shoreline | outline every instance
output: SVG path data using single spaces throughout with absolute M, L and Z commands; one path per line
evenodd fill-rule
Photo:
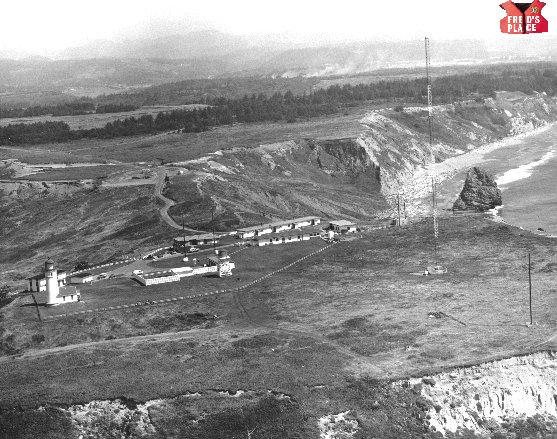
M 499 215 L 499 211 L 505 206 L 501 205 L 487 211 L 485 214 L 489 214 L 492 221 L 497 223 L 501 223 L 533 234 L 544 237 L 552 239 L 557 239 L 557 235 L 548 232 L 537 230 L 528 229 L 516 224 L 511 223 Z
M 427 212 L 431 212 L 431 207 L 428 202 L 424 204 L 425 200 L 431 197 L 432 191 L 432 185 L 431 180 L 434 179 L 436 185 L 451 179 L 457 174 L 462 171 L 483 162 L 486 155 L 501 148 L 515 145 L 530 137 L 541 134 L 557 126 L 557 120 L 549 123 L 542 125 L 532 130 L 506 137 L 498 141 L 485 144 L 465 153 L 451 157 L 439 163 L 417 166 L 411 174 L 405 183 L 400 186 L 398 191 L 406 200 L 408 204 L 413 203 L 409 207 L 408 212 L 410 216 L 420 216 Z M 539 230 L 531 232 L 539 234 Z
M 504 138 L 495 142 L 489 143 L 481 146 L 468 152 L 447 159 L 442 162 L 434 164 L 430 164 L 420 169 L 427 172 L 429 175 L 434 174 L 437 184 L 451 177 L 458 172 L 464 169 L 472 166 L 483 161 L 485 155 L 501 148 L 517 144 L 527 138 L 547 131 L 557 125 L 557 121 L 555 121 L 536 128 L 532 130 Z

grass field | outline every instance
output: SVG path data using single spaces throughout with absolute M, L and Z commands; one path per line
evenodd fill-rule
M 97 162 L 107 160 L 115 160 L 123 162 L 136 162 L 151 161 L 159 163 L 162 157 L 167 162 L 185 161 L 198 158 L 216 150 L 240 147 L 252 148 L 264 144 L 308 137 L 315 138 L 338 138 L 356 136 L 363 130 L 359 122 L 366 112 L 376 107 L 370 105 L 350 109 L 345 115 L 317 118 L 304 122 L 290 123 L 267 123 L 245 124 L 218 127 L 207 132 L 199 133 L 165 133 L 156 135 L 127 137 L 109 140 L 82 140 L 72 142 L 33 146 L 11 147 L 0 146 L 0 159 L 14 158 L 29 163 L 76 163 Z
M 72 130 L 98 128 L 104 127 L 108 122 L 112 122 L 118 119 L 123 119 L 129 117 L 139 117 L 143 115 L 152 115 L 154 116 L 160 112 L 167 111 L 171 111 L 179 109 L 192 109 L 202 107 L 204 105 L 191 104 L 193 105 L 163 106 L 145 106 L 133 111 L 120 112 L 116 113 L 90 114 L 71 116 L 49 116 L 51 115 L 19 118 L 0 118 L 0 126 L 5 126 L 11 124 L 18 124 L 22 123 L 27 124 L 51 121 L 49 122 L 59 121 L 67 123 Z
M 34 307 L 19 307 L 25 298 L 3 308 L 0 314 L 2 348 L 11 347 L 24 353 L 0 357 L 1 418 L 8 426 L 29 425 L 44 416 L 50 432 L 64 424 L 56 413 L 14 410 L 13 406 L 36 407 L 42 404 L 68 404 L 125 397 L 129 404 L 156 398 L 171 398 L 149 415 L 159 430 L 186 438 L 233 437 L 249 423 L 246 413 L 255 413 L 261 437 L 317 437 L 318 419 L 325 414 L 348 411 L 357 418 L 363 438 L 438 437 L 424 429 L 429 406 L 412 387 L 395 389 L 388 382 L 398 377 L 430 373 L 452 367 L 532 351 L 556 330 L 555 241 L 477 217 L 448 217 L 440 221 L 440 261 L 449 269 L 447 274 L 437 277 L 414 275 L 432 262 L 431 225 L 426 221 L 401 228 L 377 230 L 355 240 L 343 242 L 244 291 L 122 311 L 64 318 L 40 325 Z M 300 246 L 290 245 L 246 249 L 233 258 L 239 265 L 234 277 L 225 279 L 199 277 L 177 283 L 148 288 L 117 279 L 84 288 L 85 305 L 150 299 L 182 293 L 187 282 L 189 291 L 200 291 L 251 279 L 272 268 L 288 262 L 320 245 L 315 241 Z M 527 279 L 523 258 L 528 250 L 533 253 L 534 325 L 528 328 Z M 233 393 L 240 389 L 247 393 L 241 398 L 226 399 L 209 396 L 220 390 Z M 195 429 L 200 415 L 204 417 L 203 431 Z M 275 401 L 287 401 L 279 408 Z M 47 311 L 59 313 L 62 307 Z M 59 437 L 72 437 L 66 431 Z
M 18 307 L 19 300 L 2 310 L 4 347 L 8 336 L 16 349 L 29 350 L 22 358 L 0 361 L 0 370 L 11 378 L 0 386 L 6 402 L 27 400 L 38 404 L 48 395 L 49 400 L 71 401 L 127 395 L 141 400 L 203 388 L 272 388 L 292 392 L 295 388 L 334 382 L 342 376 L 367 376 L 390 379 L 523 352 L 549 337 L 555 329 L 555 241 L 478 218 L 445 218 L 441 223 L 440 259 L 449 271 L 439 278 L 414 275 L 432 261 L 429 225 L 422 223 L 402 228 L 370 232 L 361 239 L 340 244 L 241 293 L 207 297 L 158 306 L 68 318 L 39 325 L 34 307 Z M 310 249 L 293 245 L 249 249 L 237 254 L 238 268 L 234 277 L 226 279 L 200 277 L 148 288 L 121 279 L 83 289 L 84 306 L 142 300 L 234 285 L 251 280 L 271 268 L 289 262 Z M 534 252 L 534 327 L 527 328 L 527 279 L 523 264 L 526 250 Z M 44 370 L 64 361 L 63 375 L 55 374 L 44 395 L 24 383 L 23 374 L 38 385 L 46 385 Z M 51 355 L 41 356 L 40 348 L 67 344 L 67 348 L 54 348 Z M 99 343 L 72 348 L 71 343 L 95 341 Z M 110 340 L 140 334 L 141 339 Z M 102 383 L 109 379 L 112 384 L 109 391 Z M 110 378 L 98 372 L 110 369 Z M 201 316 L 218 316 L 216 320 Z
M 211 274 L 188 277 L 178 282 L 147 286 L 143 286 L 128 277 L 131 273 L 131 267 L 126 277 L 103 280 L 89 285 L 78 286 L 84 301 L 59 307 L 48 308 L 40 307 L 41 317 L 53 316 L 82 311 L 197 294 L 202 294 L 224 289 L 231 289 L 247 284 L 312 252 L 325 246 L 323 240 L 315 239 L 309 242 L 295 243 L 283 246 L 261 247 L 250 247 L 231 256 L 237 267 L 232 277 L 219 278 Z M 56 322 L 45 328 L 39 321 L 36 308 L 31 306 L 34 302 L 30 295 L 18 300 L 10 310 L 10 318 L 19 329 L 15 337 L 15 344 L 30 347 L 35 345 L 32 337 L 42 333 L 45 338 L 41 343 L 41 347 L 51 347 L 68 344 L 72 339 L 74 343 L 80 342 L 97 341 L 109 337 L 125 337 L 134 335 L 139 331 L 143 333 L 156 333 L 166 330 L 182 330 L 187 323 L 170 316 L 181 313 L 208 312 L 222 316 L 227 314 L 227 309 L 218 305 L 222 298 L 206 299 L 212 308 L 198 308 L 199 299 L 191 299 L 173 307 L 166 305 L 153 305 L 137 309 L 115 310 L 100 313 L 92 319 L 100 325 L 97 332 L 67 331 L 74 325 L 65 320 Z M 83 328 L 92 317 L 67 317 L 78 323 L 77 328 Z M 46 300 L 45 293 L 39 293 L 34 296 L 40 304 Z M 168 266 L 180 266 L 180 259 L 174 259 Z M 175 323 L 160 324 L 162 317 Z M 152 262 L 153 266 L 169 260 Z M 153 272 L 161 267 L 151 267 Z

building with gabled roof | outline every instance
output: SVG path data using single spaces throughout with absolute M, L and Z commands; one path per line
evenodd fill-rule
M 287 230 L 300 229 L 306 227 L 314 226 L 319 224 L 321 220 L 320 217 L 314 216 L 309 216 L 294 219 L 277 221 L 259 225 L 242 228 L 237 230 L 237 237 L 244 239 L 274 233 L 279 233 Z
M 332 230 L 336 233 L 342 233 L 340 234 L 349 233 L 353 233 L 357 231 L 356 223 L 352 221 L 346 220 L 333 220 L 329 222 L 328 229 Z

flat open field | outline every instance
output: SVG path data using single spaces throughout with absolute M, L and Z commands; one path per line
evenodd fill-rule
M 40 116 L 20 118 L 0 118 L 0 126 L 5 126 L 11 124 L 21 124 L 19 123 L 29 124 L 39 122 L 52 122 L 59 121 L 67 123 L 72 130 L 98 128 L 104 127 L 108 122 L 112 122 L 118 119 L 123 119 L 129 117 L 138 117 L 149 114 L 154 116 L 160 112 L 181 109 L 193 109 L 203 107 L 203 105 L 192 104 L 190 105 L 166 106 L 145 106 L 133 111 L 120 112 L 116 113 L 90 114 L 70 116 Z
M 526 352 L 542 347 L 556 329 L 556 241 L 477 217 L 448 217 L 440 221 L 440 262 L 448 268 L 448 273 L 437 277 L 416 275 L 432 262 L 431 225 L 426 221 L 401 228 L 372 231 L 355 240 L 343 242 L 243 291 L 176 302 L 39 323 L 33 307 L 20 307 L 20 299 L 2 309 L 3 346 L 24 351 L 22 356 L 0 358 L 0 373 L 7 378 L 0 383 L 4 403 L 34 406 L 47 402 L 67 403 L 125 396 L 139 401 L 210 389 L 243 389 L 280 391 L 304 400 L 316 410 L 336 393 L 334 414 L 347 407 L 342 401 L 352 379 L 391 379 Z M 311 249 L 289 245 L 244 250 L 234 257 L 239 266 L 234 277 L 226 279 L 196 278 L 189 291 L 202 291 L 223 281 L 234 285 L 239 277 L 246 281 Z M 101 290 L 94 286 L 82 293 L 91 300 L 119 302 L 124 295 L 133 301 L 173 294 L 171 289 L 185 286 L 189 280 L 149 289 L 118 280 Z M 524 257 L 530 250 L 533 256 L 534 326 L 526 327 L 528 316 L 527 276 Z
M 95 166 L 87 166 L 73 167 L 50 169 L 46 169 L 45 171 L 23 176 L 17 179 L 22 180 L 38 181 L 83 180 L 101 178 L 105 178 L 111 175 L 131 168 L 125 166 L 111 165 L 97 165 Z
M 253 148 L 266 143 L 280 142 L 307 137 L 319 139 L 351 137 L 361 133 L 362 127 L 359 121 L 366 113 L 376 107 L 370 105 L 348 109 L 347 114 L 312 119 L 304 122 L 290 123 L 270 123 L 242 124 L 218 127 L 209 131 L 200 133 L 167 133 L 145 136 L 126 137 L 108 140 L 83 140 L 65 143 L 12 147 L 0 146 L 0 159 L 16 159 L 28 163 L 80 163 L 116 160 L 123 162 L 160 162 L 162 157 L 166 163 L 195 159 L 218 150 L 239 147 Z

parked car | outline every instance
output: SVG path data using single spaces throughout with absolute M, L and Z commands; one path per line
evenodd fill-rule
M 188 251 L 190 253 L 194 253 L 199 251 L 200 250 L 196 247 L 193 246 L 189 248 Z
M 106 273 L 102 273 L 98 274 L 97 278 L 100 279 L 104 279 L 108 278 L 108 274 Z

